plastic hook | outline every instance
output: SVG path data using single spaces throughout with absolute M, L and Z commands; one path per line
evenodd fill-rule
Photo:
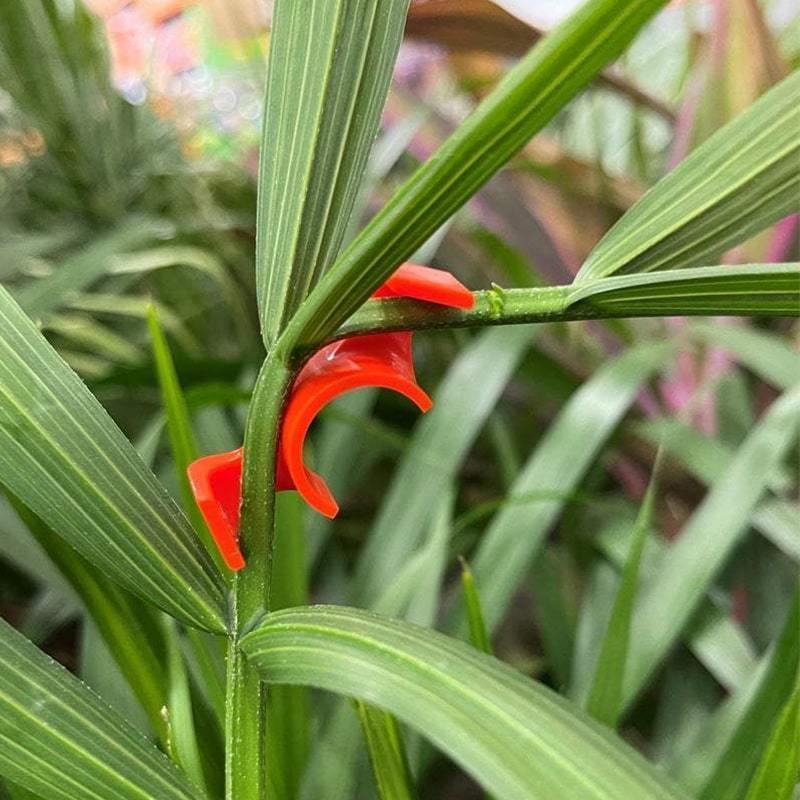
M 313 421 L 320 411 L 336 397 L 358 388 L 371 387 L 390 389 L 408 397 L 424 414 L 433 403 L 416 381 L 413 364 L 411 331 L 352 336 L 325 346 L 309 359 L 296 377 L 283 413 L 276 465 L 276 487 L 278 491 L 296 489 L 311 507 L 331 519 L 338 513 L 338 505 L 324 479 L 306 466 L 303 459 L 305 439 Z M 227 566 L 236 572 L 246 564 L 238 544 L 241 495 L 242 448 L 230 452 L 203 457 L 193 462 L 188 469 L 189 480 L 198 506 Z M 378 298 L 403 297 L 455 308 L 469 309 L 474 305 L 473 294 L 448 272 L 412 264 L 404 264 L 372 296 Z

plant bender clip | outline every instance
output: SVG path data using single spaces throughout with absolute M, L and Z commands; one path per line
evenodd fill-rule
M 324 479 L 305 466 L 303 459 L 305 438 L 314 419 L 325 406 L 340 395 L 357 388 L 372 387 L 391 389 L 407 397 L 424 413 L 432 406 L 432 400 L 416 381 L 413 363 L 411 330 L 349 337 L 322 347 L 305 364 L 295 379 L 284 410 L 279 439 L 276 468 L 276 491 L 296 490 L 311 507 L 329 518 L 336 517 L 339 507 Z M 188 476 L 198 506 L 227 566 L 235 572 L 246 565 L 238 543 L 241 496 L 242 466 L 242 447 L 233 451 L 197 459 L 188 468 Z M 470 309 L 474 304 L 473 294 L 447 271 L 405 263 L 372 296 L 376 298 L 403 297 L 455 308 Z

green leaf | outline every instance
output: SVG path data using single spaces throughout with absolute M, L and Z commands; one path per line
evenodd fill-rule
M 686 315 L 797 315 L 800 297 L 800 263 L 788 264 L 755 264 L 731 266 L 709 266 L 663 273 L 622 275 L 577 285 L 568 296 L 568 313 L 586 311 L 589 316 L 602 318 L 619 317 Z
M 175 766 L 125 720 L 104 703 L 73 676 L 46 656 L 5 622 L 0 619 L 0 774 L 50 800 L 81 800 L 112 797 L 128 800 L 197 800 L 198 792 Z
M 621 740 L 586 717 L 558 695 L 470 646 L 428 629 L 388 619 L 360 610 L 337 607 L 309 607 L 272 613 L 241 641 L 244 652 L 269 683 L 307 684 L 346 695 L 382 707 L 421 732 L 500 800 L 575 797 L 587 799 L 634 797 L 640 800 L 683 797 L 660 774 Z
M 166 416 L 166 425 L 175 467 L 176 476 L 184 509 L 206 550 L 222 575 L 228 575 L 224 562 L 197 506 L 188 477 L 187 468 L 199 455 L 186 401 L 175 369 L 174 362 L 155 307 L 151 305 L 148 311 L 148 325 L 164 411 Z
M 545 548 L 535 559 L 532 570 L 532 587 L 534 602 L 534 616 L 549 670 L 559 690 L 569 685 L 571 677 L 576 626 L 575 611 L 570 594 L 570 576 L 567 570 L 567 554 L 554 546 Z
M 490 638 L 485 623 L 481 606 L 479 593 L 475 584 L 474 576 L 466 559 L 460 556 L 462 596 L 464 600 L 466 617 L 468 622 L 470 642 L 475 648 L 489 655 L 493 652 Z
M 733 800 L 742 796 L 745 792 L 770 738 L 772 729 L 796 683 L 800 661 L 800 592 L 796 592 L 791 602 L 783 629 L 765 673 L 736 727 L 727 740 L 725 748 L 713 764 L 713 770 L 696 793 L 699 800 Z M 767 799 L 772 800 L 772 795 L 763 795 Z
M 49 276 L 28 284 L 16 294 L 16 299 L 29 316 L 39 318 L 67 302 L 71 295 L 86 288 L 110 271 L 113 261 L 127 251 L 138 248 L 159 233 L 163 233 L 163 226 L 150 221 L 139 220 L 129 222 L 109 233 L 98 237 L 89 245 L 57 265 Z
M 434 395 L 434 407 L 418 423 L 411 443 L 404 454 L 361 556 L 357 571 L 358 591 L 366 603 L 373 603 L 393 580 L 399 565 L 404 563 L 416 549 L 425 533 L 443 492 L 451 486 L 457 471 L 531 340 L 531 330 L 517 329 L 485 332 L 458 356 Z
M 294 800 L 299 790 L 309 753 L 310 715 L 309 691 L 306 687 L 288 686 L 275 686 L 267 694 L 267 717 L 268 779 L 270 786 L 270 797 L 274 800 Z M 308 578 L 306 564 L 305 518 L 307 510 L 299 494 L 283 492 L 276 496 L 275 548 L 271 597 L 271 608 L 279 609 L 308 603 Z
M 719 257 L 726 251 L 796 209 L 800 182 L 800 141 L 796 135 L 800 124 L 800 72 L 795 72 L 721 129 L 650 190 L 609 232 L 592 252 L 574 280 L 582 284 L 617 273 L 641 272 L 697 266 Z
M 624 702 L 626 707 L 633 701 L 689 621 L 698 604 L 747 528 L 748 522 L 772 475 L 796 438 L 800 406 L 800 388 L 784 395 L 774 403 L 737 452 L 728 469 L 714 485 L 661 562 L 657 573 L 644 589 L 634 619 L 629 668 L 625 683 Z
M 206 796 L 204 775 L 194 718 L 189 679 L 178 644 L 178 628 L 174 621 L 166 617 L 162 617 L 167 645 L 166 663 L 168 679 L 168 690 L 167 701 L 162 711 L 167 731 L 167 748 L 171 757 L 183 770 L 195 785 L 204 789 L 203 796 Z
M 632 620 L 636 599 L 642 555 L 652 523 L 658 465 L 657 461 L 632 533 L 632 540 L 622 573 L 611 614 L 597 661 L 595 672 L 586 705 L 586 711 L 595 718 L 611 727 L 615 727 L 622 707 L 623 687 L 627 664 Z
M 378 127 L 404 25 L 409 0 L 277 0 L 270 45 L 259 180 L 257 232 L 257 286 L 263 336 L 270 347 L 306 295 L 337 256 L 357 197 L 359 186 Z
M 367 747 L 380 800 L 413 800 L 417 796 L 413 786 L 413 780 L 408 762 L 404 740 L 400 726 L 392 715 L 384 711 L 372 707 L 357 700 L 355 706 Z
M 795 683 L 794 691 L 787 701 L 774 728 L 748 792 L 746 800 L 762 800 L 767 797 L 773 800 L 791 800 L 800 774 L 800 670 L 798 670 L 798 679 Z
M 0 288 L 0 480 L 35 514 L 108 577 L 191 625 L 221 632 L 226 627 L 222 579 L 180 511 L 82 381 L 66 366 L 4 289 Z
M 94 622 L 134 693 L 144 709 L 153 730 L 165 741 L 165 730 L 161 712 L 167 697 L 167 677 L 163 664 L 165 655 L 164 640 L 155 611 L 135 597 L 108 580 L 65 541 L 48 529 L 41 521 L 14 498 L 9 498 L 20 518 L 79 597 L 87 613 Z
M 353 313 L 382 282 L 427 239 L 570 101 L 602 68 L 622 52 L 645 23 L 663 4 L 663 0 L 595 0 L 588 2 L 540 42 L 505 77 L 495 90 L 441 147 L 437 153 L 415 172 L 342 254 L 302 306 L 287 332 L 291 345 L 323 340 Z
M 672 352 L 671 346 L 663 343 L 651 343 L 634 348 L 602 368 L 574 394 L 534 450 L 511 489 L 507 501 L 495 517 L 482 539 L 472 562 L 476 577 L 480 585 L 485 616 L 490 631 L 498 624 L 514 592 L 531 564 L 545 535 L 562 510 L 567 496 L 575 489 L 642 387 L 667 360 Z M 541 492 L 558 493 L 547 499 L 534 497 Z

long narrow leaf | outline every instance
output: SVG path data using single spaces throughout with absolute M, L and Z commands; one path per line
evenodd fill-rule
M 671 314 L 692 315 L 796 315 L 800 306 L 800 264 L 756 264 L 697 268 L 689 270 L 640 275 L 622 275 L 579 285 L 570 293 L 568 309 L 573 312 L 592 309 L 592 316 L 609 317 L 666 316 Z
M 531 332 L 518 328 L 505 331 L 488 331 L 463 351 L 434 395 L 434 407 L 417 425 L 413 439 L 397 471 L 391 490 L 384 501 L 358 565 L 358 590 L 367 603 L 373 603 L 391 582 L 398 568 L 415 550 L 426 530 L 442 493 L 451 485 L 457 470 L 531 340 Z
M 765 797 L 774 800 L 790 800 L 800 775 L 800 670 L 798 670 L 798 680 L 779 717 L 747 794 L 746 800 L 760 800 Z
M 116 798 L 123 800 L 197 800 L 199 793 L 173 764 L 127 722 L 69 673 L 46 656 L 5 622 L 0 619 L 0 774 L 50 800 L 78 800 Z
M 797 208 L 800 189 L 800 140 L 796 134 L 800 124 L 800 72 L 795 72 L 714 135 L 652 189 L 618 222 L 593 251 L 576 277 L 576 283 L 586 283 L 612 274 L 691 267 L 714 260 L 726 251 Z
M 401 729 L 394 717 L 386 712 L 356 700 L 356 709 L 367 746 L 380 800 L 413 800 L 416 796 Z
M 611 727 L 615 727 L 622 704 L 624 678 L 627 665 L 632 619 L 636 598 L 642 554 L 652 522 L 657 470 L 656 466 L 634 527 L 630 549 L 625 563 L 603 643 L 598 656 L 596 668 L 586 707 L 588 713 Z
M 724 475 L 719 479 L 666 555 L 657 574 L 644 590 L 634 621 L 629 673 L 626 677 L 624 702 L 626 706 L 632 702 L 688 622 L 693 612 L 747 527 L 751 514 L 766 488 L 767 482 L 797 436 L 800 402 L 800 389 L 796 389 L 777 400 L 740 448 Z
M 198 448 L 185 398 L 176 372 L 172 355 L 161 325 L 156 307 L 151 305 L 148 310 L 148 323 L 154 358 L 166 420 L 166 425 L 171 447 L 180 494 L 185 512 L 221 574 L 226 575 L 224 563 L 196 504 L 188 477 L 187 468 L 199 455 Z
M 713 770 L 697 793 L 699 800 L 716 800 L 741 797 L 746 790 L 770 737 L 771 732 L 795 686 L 800 664 L 800 592 L 796 592 L 791 602 L 784 626 L 765 674 L 737 726 L 728 740 L 724 750 L 713 764 Z
M 351 244 L 311 294 L 292 324 L 291 343 L 317 341 L 332 333 L 383 282 L 399 263 L 403 262 L 571 100 L 607 64 L 624 50 L 639 30 L 663 4 L 664 0 L 595 0 L 584 5 L 530 51 L 468 119 L 409 180 Z
M 263 336 L 268 345 L 272 343 L 305 296 L 337 255 L 358 194 L 359 186 L 377 130 L 403 28 L 409 0 L 277 0 L 271 36 L 260 169 L 257 232 L 257 284 Z
M 585 800 L 632 798 L 675 798 L 683 796 L 620 739 L 585 717 L 564 699 L 469 645 L 411 624 L 388 620 L 368 612 L 340 607 L 309 607 L 270 614 L 241 641 L 243 649 L 267 682 L 307 684 L 354 697 L 387 709 L 408 725 L 416 728 L 478 780 L 489 791 L 502 800 L 551 800 L 556 797 L 579 797 Z
M 12 498 L 13 504 L 19 516 L 79 597 L 144 710 L 154 731 L 165 741 L 165 730 L 161 711 L 167 698 L 167 676 L 163 665 L 165 656 L 164 641 L 156 611 L 108 580 L 66 542 L 54 534 L 34 515 Z
M 473 574 L 467 561 L 461 557 L 461 575 L 462 595 L 465 606 L 465 612 L 468 622 L 470 642 L 477 650 L 492 655 L 492 647 L 481 608 L 480 597 Z
M 604 367 L 584 386 L 576 392 L 537 446 L 509 492 L 509 502 L 498 512 L 484 536 L 473 559 L 473 567 L 480 586 L 485 616 L 490 630 L 497 626 L 515 590 L 529 567 L 547 531 L 563 508 L 566 495 L 573 491 L 642 387 L 666 361 L 672 351 L 669 345 L 654 343 L 633 349 Z M 524 499 L 536 492 L 557 492 L 562 499 Z
M 222 579 L 181 512 L 144 464 L 102 407 L 73 372 L 61 360 L 5 290 L 0 287 L 0 481 L 49 526 L 112 579 L 191 625 L 219 631 L 225 630 Z

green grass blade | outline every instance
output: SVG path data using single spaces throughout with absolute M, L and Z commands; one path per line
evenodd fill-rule
M 761 800 L 766 797 L 775 800 L 791 800 L 800 774 L 800 669 L 794 690 L 787 701 L 774 728 L 747 794 L 746 800 Z
M 593 318 L 682 315 L 777 315 L 796 316 L 800 307 L 800 263 L 786 264 L 754 264 L 731 266 L 707 266 L 681 271 L 669 271 L 661 273 L 621 275 L 580 284 L 568 295 L 568 311 L 590 313 Z
M 191 625 L 218 631 L 224 630 L 225 609 L 222 579 L 184 516 L 80 379 L 63 362 L 4 289 L 0 291 L 0 480 L 30 509 L 108 577 Z
M 187 473 L 188 466 L 198 457 L 199 453 L 185 397 L 179 382 L 173 359 L 155 307 L 151 305 L 148 311 L 148 324 L 156 370 L 161 391 L 162 403 L 166 418 L 166 425 L 183 506 L 187 515 L 220 573 L 224 576 L 228 573 L 217 547 L 196 504 Z
M 632 797 L 643 800 L 684 796 L 621 740 L 585 716 L 559 696 L 467 644 L 426 629 L 359 610 L 339 607 L 309 607 L 270 614 L 241 641 L 245 653 L 267 682 L 306 684 L 351 696 L 381 707 L 421 732 L 500 800 L 575 797 L 592 800 Z
M 139 220 L 126 224 L 106 235 L 97 237 L 92 243 L 56 266 L 51 274 L 46 277 L 28 284 L 16 294 L 16 299 L 28 315 L 37 319 L 65 304 L 71 295 L 86 288 L 111 270 L 113 261 L 129 250 L 138 248 L 154 237 L 162 226 Z
M 109 581 L 62 539 L 54 534 L 35 516 L 14 499 L 10 499 L 19 516 L 81 600 L 87 614 L 91 617 L 131 688 L 144 709 L 151 727 L 166 742 L 166 732 L 161 712 L 167 697 L 167 677 L 164 667 L 165 643 L 155 611 L 135 597 Z
M 628 706 L 635 698 L 689 621 L 701 600 L 744 532 L 755 507 L 766 489 L 769 480 L 796 438 L 800 406 L 800 390 L 793 390 L 775 402 L 739 449 L 730 465 L 686 525 L 677 541 L 667 552 L 656 575 L 644 589 L 634 620 L 629 672 L 626 676 L 624 704 Z
M 573 601 L 570 595 L 571 583 L 567 569 L 567 554 L 558 550 L 555 546 L 545 548 L 534 560 L 531 583 L 534 600 L 534 615 L 549 670 L 560 690 L 568 686 L 571 680 L 576 629 L 576 615 Z
M 657 462 L 632 533 L 632 539 L 628 555 L 623 569 L 611 614 L 597 661 L 595 672 L 586 705 L 587 713 L 612 728 L 616 726 L 622 707 L 624 678 L 627 666 L 632 620 L 637 594 L 642 556 L 652 524 L 658 466 Z
M 378 127 L 404 25 L 409 0 L 277 0 L 270 45 L 261 154 L 257 230 L 257 287 L 263 336 L 268 346 L 275 340 L 306 295 L 337 256 L 357 198 L 359 186 Z
M 359 562 L 357 574 L 357 590 L 365 603 L 372 604 L 392 581 L 399 567 L 417 548 L 425 533 L 442 494 L 452 483 L 457 471 L 531 340 L 531 331 L 517 328 L 484 333 L 459 355 L 434 395 L 434 407 L 418 422 L 412 441 L 397 470 L 390 490 L 383 503 Z
M 673 349 L 668 344 L 656 343 L 635 348 L 605 366 L 573 395 L 531 455 L 509 493 L 509 500 L 497 514 L 482 539 L 472 563 L 481 591 L 484 611 L 490 631 L 498 624 L 513 593 L 529 568 L 546 533 L 563 508 L 567 496 L 575 489 L 643 385 L 665 364 Z M 559 493 L 551 499 L 523 499 L 538 492 Z
M 181 654 L 177 638 L 179 634 L 176 622 L 166 617 L 162 617 L 165 630 L 165 640 L 167 645 L 166 664 L 168 679 L 168 688 L 167 701 L 162 711 L 167 731 L 167 748 L 172 760 L 178 764 L 195 785 L 204 789 L 203 796 L 207 795 L 204 775 L 194 718 L 193 706 L 188 675 Z
M 197 800 L 198 791 L 174 765 L 125 720 L 104 703 L 77 679 L 45 655 L 7 624 L 0 619 L 0 774 L 50 800 L 82 800 L 113 797 L 128 800 Z
M 187 467 L 199 454 L 186 399 L 179 382 L 170 350 L 162 328 L 156 307 L 151 304 L 147 311 L 148 326 L 165 415 L 168 435 L 183 506 L 189 519 L 220 574 L 226 577 L 230 574 L 196 504 L 188 479 Z M 191 652 L 210 705 L 221 723 L 224 719 L 224 699 L 225 693 L 223 659 L 223 642 L 190 629 L 187 637 Z M 176 690 L 180 702 L 184 697 L 181 677 L 171 679 L 172 686 L 178 681 Z M 181 734 L 177 740 L 183 747 L 191 747 L 191 742 L 184 741 Z M 193 752 L 187 756 L 193 761 Z M 176 666 L 171 672 L 175 675 Z
M 576 283 L 585 283 L 614 274 L 691 267 L 715 260 L 726 251 L 796 209 L 800 183 L 800 141 L 796 135 L 800 124 L 800 72 L 794 72 L 698 148 L 675 169 L 653 187 L 609 232 L 592 252 L 576 277 Z
M 763 679 L 723 752 L 714 764 L 714 769 L 697 793 L 698 800 L 724 800 L 742 797 L 769 741 L 772 730 L 795 686 L 800 665 L 800 592 L 796 592 L 789 609 L 784 627 Z
M 396 720 L 391 714 L 368 705 L 360 701 L 356 701 L 355 706 L 368 751 L 378 794 L 379 800 L 413 800 L 417 796 L 413 786 L 413 780 L 409 766 L 402 730 Z
M 473 574 L 465 558 L 460 557 L 462 595 L 465 606 L 465 614 L 468 622 L 470 643 L 477 649 L 489 655 L 493 653 L 491 642 L 486 626 L 481 605 L 480 598 Z
M 690 650 L 720 685 L 729 691 L 735 690 L 747 682 L 757 663 L 756 649 L 749 636 L 731 616 L 728 607 L 717 599 L 713 591 L 708 592 L 684 633 L 684 639 Z M 629 553 L 630 541 L 630 527 L 623 522 L 606 527 L 596 539 L 598 545 L 616 569 L 622 571 Z M 644 582 L 659 571 L 667 546 L 658 538 L 650 537 L 646 546 L 641 571 Z
M 292 344 L 323 340 L 351 315 L 400 263 L 410 257 L 421 245 L 610 62 L 622 52 L 645 23 L 663 4 L 663 0 L 595 0 L 588 2 L 539 43 L 505 77 L 495 90 L 424 165 L 419 168 L 344 252 L 314 290 L 287 332 Z
M 289 686 L 274 686 L 267 694 L 267 718 L 268 778 L 272 800 L 294 800 L 297 796 L 308 757 L 310 736 L 310 712 L 309 693 L 307 687 Z M 276 500 L 275 546 L 271 606 L 276 609 L 308 604 L 308 583 L 305 530 L 306 507 L 297 493 L 279 493 Z

